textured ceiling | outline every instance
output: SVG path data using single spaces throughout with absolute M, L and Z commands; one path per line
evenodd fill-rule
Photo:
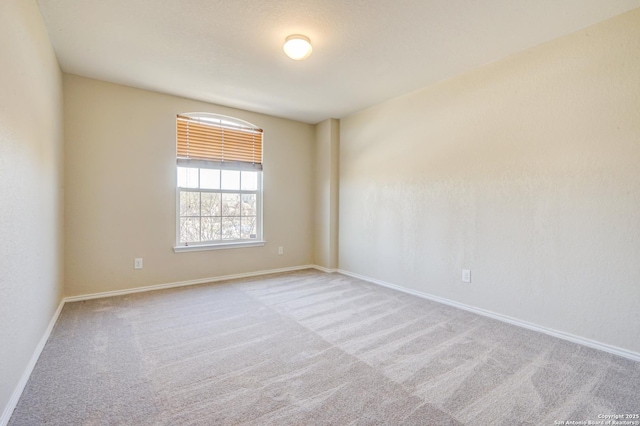
M 37 0 L 60 63 L 64 72 L 313 123 L 332 117 L 340 118 L 389 98 L 424 87 L 569 33 L 640 6 L 639 0 L 278 0 Z M 300 33 L 310 36 L 314 50 L 306 61 L 294 61 L 283 55 L 282 46 L 286 35 Z

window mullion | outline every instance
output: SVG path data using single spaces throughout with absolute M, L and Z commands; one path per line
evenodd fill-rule
M 202 192 L 199 192 L 198 195 L 199 203 L 198 208 L 199 228 L 199 239 L 201 243 L 203 240 L 203 236 L 202 215 Z M 199 178 L 199 174 L 198 172 L 198 176 Z
M 239 217 L 240 225 L 239 231 L 240 229 L 240 238 L 242 238 L 242 226 L 243 220 L 242 222 L 243 212 L 243 205 L 242 192 L 239 192 L 240 210 L 240 215 Z M 242 172 L 240 172 L 239 185 L 239 191 L 243 190 L 242 189 Z

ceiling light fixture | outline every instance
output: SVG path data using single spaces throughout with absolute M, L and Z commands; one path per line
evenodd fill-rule
M 310 43 L 310 39 L 303 35 L 294 34 L 286 37 L 283 49 L 287 56 L 295 60 L 302 60 L 306 58 L 310 55 L 312 51 L 312 47 Z

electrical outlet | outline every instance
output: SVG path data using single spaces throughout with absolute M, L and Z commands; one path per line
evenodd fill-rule
M 284 253 L 283 247 L 281 246 L 279 246 L 278 249 L 278 255 L 283 255 Z
M 471 283 L 471 271 L 467 269 L 463 269 L 462 272 L 462 281 L 466 283 Z
M 142 269 L 143 267 L 143 259 L 141 258 L 135 258 L 134 261 L 134 269 Z

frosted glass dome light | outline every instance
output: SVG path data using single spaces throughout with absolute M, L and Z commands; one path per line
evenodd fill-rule
M 291 35 L 286 38 L 283 48 L 284 52 L 292 59 L 297 60 L 302 60 L 306 58 L 310 55 L 312 51 L 312 47 L 310 43 L 310 39 L 303 35 L 299 35 Z

